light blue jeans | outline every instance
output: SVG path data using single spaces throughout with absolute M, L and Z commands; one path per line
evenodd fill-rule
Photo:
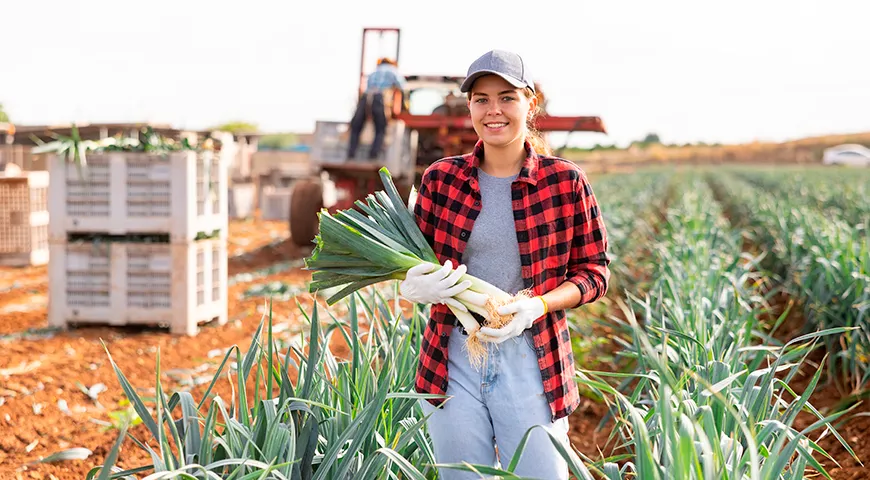
M 567 417 L 551 422 L 550 410 L 543 391 L 543 383 L 529 331 L 499 345 L 488 344 L 489 354 L 486 365 L 478 371 L 470 366 L 464 343 L 467 337 L 454 327 L 449 340 L 447 395 L 452 396 L 441 408 L 436 408 L 426 401 L 420 400 L 425 415 L 432 414 L 427 423 L 437 463 L 466 463 L 506 468 L 527 430 L 535 425 L 542 425 L 569 449 Z M 567 465 L 553 445 L 548 435 L 540 428 L 535 428 L 525 446 L 522 457 L 514 473 L 524 477 L 549 480 L 561 480 L 569 478 Z M 441 480 L 480 480 L 482 476 L 474 473 L 442 468 L 438 473 Z

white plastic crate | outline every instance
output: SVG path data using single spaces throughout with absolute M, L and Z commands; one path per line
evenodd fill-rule
M 25 172 L 18 176 L 7 177 L 0 173 L 0 266 L 25 266 L 46 264 L 49 258 L 48 233 L 49 218 L 47 200 L 49 181 L 49 174 L 45 171 Z
M 108 242 L 103 241 L 51 243 L 52 260 L 49 267 L 49 325 L 65 328 L 71 324 L 146 325 L 167 325 L 173 334 L 196 335 L 198 324 L 214 321 L 224 325 L 227 320 L 227 243 L 225 239 L 208 239 L 185 244 Z
M 290 214 L 290 201 L 293 189 L 292 185 L 288 188 L 279 188 L 268 186 L 263 189 L 263 203 L 261 207 L 261 215 L 263 220 L 275 220 L 288 221 Z
M 235 183 L 229 188 L 228 205 L 228 214 L 230 218 L 239 219 L 243 219 L 248 218 L 253 215 L 254 208 L 255 186 L 253 183 Z
M 221 165 L 220 156 L 210 152 L 175 152 L 165 155 L 157 154 L 119 152 L 87 155 L 87 168 L 82 169 L 56 156 L 50 160 L 49 170 L 54 182 L 49 199 L 49 210 L 52 219 L 49 230 L 51 242 L 64 242 L 70 233 L 103 233 L 112 235 L 155 234 L 169 235 L 171 243 L 192 242 L 201 232 L 210 235 L 216 230 L 220 230 L 222 238 L 226 238 L 227 222 L 227 170 Z

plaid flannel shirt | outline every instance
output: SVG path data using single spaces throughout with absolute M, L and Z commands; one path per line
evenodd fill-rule
M 531 288 L 536 295 L 541 295 L 569 281 L 577 285 L 582 295 L 578 306 L 598 300 L 606 293 L 610 276 L 606 232 L 599 207 L 585 173 L 572 162 L 555 157 L 538 155 L 526 141 L 527 158 L 512 186 L 513 210 L 525 288 Z M 477 178 L 477 168 L 483 155 L 483 145 L 480 140 L 471 153 L 442 159 L 429 166 L 424 173 L 414 209 L 417 224 L 442 263 L 449 259 L 456 266 L 460 264 L 462 255 L 480 209 L 481 196 Z M 554 421 L 570 414 L 579 405 L 579 394 L 575 379 L 574 360 L 565 310 L 550 312 L 534 322 L 531 328 L 545 393 Z M 448 382 L 448 340 L 457 319 L 444 304 L 431 305 L 431 317 L 424 331 L 415 384 L 416 392 L 445 395 Z M 429 400 L 435 406 L 440 405 L 440 399 Z

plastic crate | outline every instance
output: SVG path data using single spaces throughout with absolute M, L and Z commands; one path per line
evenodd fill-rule
M 261 207 L 261 215 L 263 220 L 275 220 L 288 221 L 290 214 L 290 202 L 293 189 L 292 185 L 286 188 L 264 187 L 263 192 L 263 203 Z
M 255 187 L 254 183 L 235 183 L 229 188 L 228 205 L 228 214 L 230 218 L 239 219 L 243 219 L 251 217 L 254 211 Z
M 115 242 L 100 241 L 52 243 L 50 247 L 52 258 L 49 268 L 49 324 L 63 329 L 74 324 L 135 325 L 168 326 L 172 334 L 196 335 L 200 323 L 216 321 L 219 325 L 227 322 L 227 243 L 225 239 L 210 239 L 183 244 Z
M 47 201 L 49 182 L 49 174 L 45 171 L 39 172 L 26 172 L 19 176 L 6 177 L 0 174 L 0 266 L 20 266 L 43 265 L 48 263 L 49 257 L 48 233 L 49 217 Z
M 217 229 L 225 239 L 228 219 L 227 190 L 227 171 L 220 161 L 220 156 L 210 152 L 175 152 L 167 155 L 143 153 L 118 152 L 113 153 L 88 155 L 86 168 L 81 170 L 76 166 L 56 156 L 50 160 L 49 171 L 55 180 L 49 199 L 49 210 L 52 220 L 49 230 L 51 242 L 63 242 L 72 233 L 103 233 L 111 235 L 154 234 L 168 235 L 173 243 L 192 242 L 201 232 L 211 236 Z

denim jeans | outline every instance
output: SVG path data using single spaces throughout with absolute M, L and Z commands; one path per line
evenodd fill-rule
M 361 133 L 364 128 L 366 120 L 371 116 L 375 129 L 375 136 L 369 152 L 369 159 L 377 159 L 383 147 L 387 123 L 383 93 L 373 93 L 365 92 L 359 101 L 355 112 L 350 123 L 350 137 L 347 155 L 348 159 L 352 160 L 356 158 L 357 150 Z
M 543 391 L 543 383 L 529 331 L 499 345 L 488 344 L 489 355 L 485 366 L 478 371 L 471 367 L 463 345 L 467 336 L 454 327 L 449 340 L 447 395 L 452 397 L 437 409 L 425 400 L 420 400 L 425 415 L 432 414 L 427 423 L 437 463 L 467 463 L 506 468 L 527 430 L 534 425 L 541 425 L 570 449 L 568 438 L 568 418 L 563 418 L 551 423 L 551 413 Z M 535 428 L 525 446 L 524 452 L 514 473 L 524 477 L 551 480 L 568 479 L 568 466 L 553 445 L 548 435 L 540 428 Z M 438 478 L 442 480 L 480 480 L 479 474 L 450 469 L 440 469 Z

